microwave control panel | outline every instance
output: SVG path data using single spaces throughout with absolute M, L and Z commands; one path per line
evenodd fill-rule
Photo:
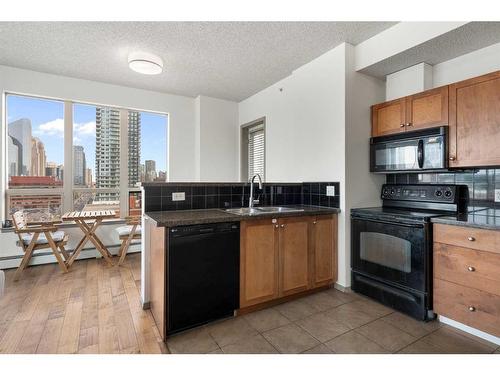
M 381 198 L 384 200 L 413 201 L 444 202 L 454 202 L 456 194 L 456 185 L 428 185 L 424 184 L 412 185 L 383 184 Z

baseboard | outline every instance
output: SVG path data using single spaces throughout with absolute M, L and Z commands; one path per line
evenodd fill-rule
M 353 293 L 352 289 L 349 287 L 344 286 L 338 283 L 334 283 L 332 287 L 338 290 L 345 293 Z
M 438 316 L 438 320 L 443 323 L 478 337 L 485 340 L 493 343 L 496 345 L 500 345 L 500 338 L 479 330 L 471 327 L 464 324 L 451 319 L 440 315 Z

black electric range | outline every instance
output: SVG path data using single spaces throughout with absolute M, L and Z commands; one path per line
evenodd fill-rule
M 352 290 L 375 299 L 384 304 L 420 320 L 428 320 L 434 318 L 432 307 L 432 226 L 429 221 L 432 217 L 453 215 L 467 211 L 468 189 L 466 185 L 399 185 L 386 184 L 381 188 L 382 207 L 360 208 L 351 210 L 351 246 Z

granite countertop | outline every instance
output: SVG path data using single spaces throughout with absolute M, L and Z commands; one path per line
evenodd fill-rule
M 485 229 L 500 230 L 500 209 L 482 209 L 464 214 L 450 216 L 436 217 L 431 219 L 431 222 L 436 223 L 460 226 L 480 228 Z
M 321 215 L 340 213 L 340 209 L 327 207 L 303 205 L 296 205 L 292 206 L 285 206 L 283 207 L 299 208 L 304 210 L 297 212 L 267 213 L 249 216 L 245 215 L 238 215 L 227 212 L 223 209 L 207 209 L 191 210 L 165 211 L 145 212 L 146 215 L 156 222 L 157 227 L 170 227 L 188 225 L 205 224 L 227 222 L 237 222 L 245 220 L 251 220 L 274 217 L 272 218 L 296 216 Z

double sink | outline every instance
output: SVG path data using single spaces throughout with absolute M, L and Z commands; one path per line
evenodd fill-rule
M 282 213 L 301 212 L 305 209 L 289 207 L 275 206 L 264 206 L 262 207 L 255 207 L 251 208 L 247 207 L 227 209 L 225 210 L 226 212 L 242 216 L 250 216 L 267 214 L 274 213 Z

